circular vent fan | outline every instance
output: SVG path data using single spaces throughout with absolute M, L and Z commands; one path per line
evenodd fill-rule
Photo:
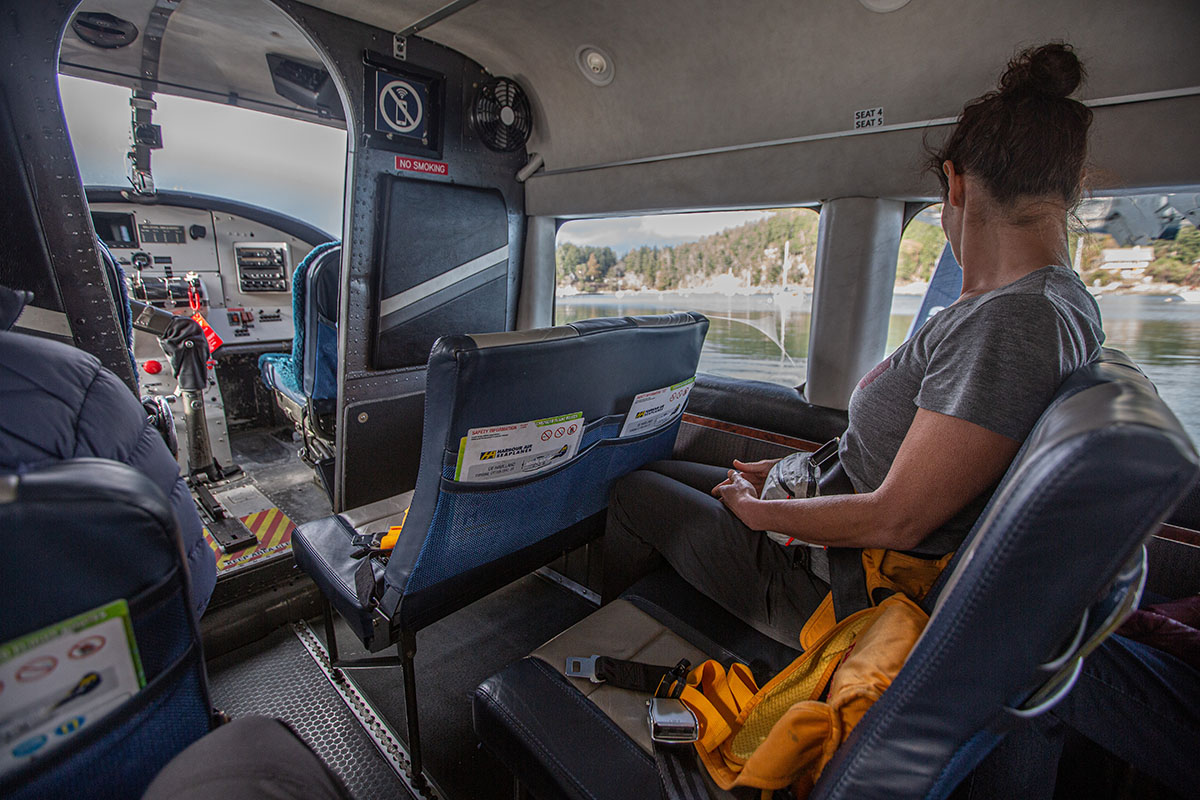
M 490 80 L 480 86 L 475 96 L 471 117 L 474 128 L 487 147 L 497 152 L 511 152 L 520 149 L 528 139 L 531 132 L 532 116 L 528 99 L 519 85 L 510 78 L 498 77 Z

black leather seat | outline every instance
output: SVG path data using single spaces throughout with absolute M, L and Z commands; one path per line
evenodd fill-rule
M 968 539 L 949 566 L 928 626 L 898 678 L 852 733 L 824 771 L 812 798 L 933 798 L 946 796 L 1030 710 L 1021 708 L 1032 700 L 1042 712 L 1069 689 L 1086 649 L 1112 630 L 1096 620 L 1121 616 L 1113 605 L 1137 599 L 1143 542 L 1197 477 L 1197 453 L 1150 383 L 1123 354 L 1108 349 L 1100 361 L 1078 371 L 1064 384 L 1021 450 Z M 563 657 L 599 653 L 672 665 L 680 656 L 759 662 L 769 675 L 796 655 L 719 612 L 677 578 L 656 574 L 527 658 L 506 668 L 479 687 L 474 698 L 474 725 L 479 738 L 540 798 L 657 797 L 658 777 L 645 732 L 644 696 L 563 676 Z
M 695 373 L 708 321 L 699 314 L 681 313 L 656 317 L 591 319 L 566 326 L 521 332 L 450 336 L 439 339 L 429 354 L 421 461 L 414 497 L 401 536 L 385 565 L 377 559 L 356 559 L 352 526 L 337 515 L 301 526 L 292 537 L 297 564 L 312 576 L 324 595 L 368 648 L 377 652 L 397 642 L 405 677 L 410 742 L 414 764 L 419 772 L 413 657 L 416 631 L 546 563 L 600 533 L 597 516 L 605 509 L 611 482 L 651 461 L 669 457 L 678 431 L 681 414 L 640 435 L 618 436 L 635 395 L 691 379 Z M 543 419 L 582 412 L 582 437 L 574 457 L 551 469 L 491 484 L 455 481 L 459 445 L 470 429 Z

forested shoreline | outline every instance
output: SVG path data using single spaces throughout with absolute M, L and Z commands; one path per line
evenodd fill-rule
M 559 290 L 589 294 L 645 290 L 671 291 L 706 289 L 725 292 L 740 290 L 772 291 L 812 289 L 819 216 L 812 209 L 778 209 L 767 217 L 678 245 L 634 248 L 620 257 L 611 247 L 583 246 L 564 241 L 556 249 L 556 277 Z M 1200 231 L 1190 225 L 1183 225 L 1174 239 L 1154 241 L 1154 259 L 1145 271 L 1153 281 L 1190 287 L 1200 285 Z M 896 278 L 897 286 L 928 281 L 946 241 L 939 226 L 918 218 L 910 222 L 901 241 Z M 1113 280 L 1112 274 L 1100 269 L 1103 249 L 1117 246 L 1110 235 L 1089 235 L 1078 249 L 1076 233 L 1069 235 L 1070 252 L 1078 258 L 1077 268 L 1088 285 L 1103 285 Z

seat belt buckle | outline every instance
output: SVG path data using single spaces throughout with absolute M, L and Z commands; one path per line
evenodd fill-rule
M 597 676 L 596 671 L 596 665 L 599 655 L 593 655 L 589 657 L 567 657 L 566 662 L 566 667 L 564 671 L 565 676 L 569 677 L 586 678 L 592 682 L 597 684 L 604 683 L 604 679 Z
M 695 743 L 699 738 L 699 724 L 693 712 L 678 699 L 659 697 L 653 697 L 647 701 L 650 738 L 656 743 L 673 744 Z

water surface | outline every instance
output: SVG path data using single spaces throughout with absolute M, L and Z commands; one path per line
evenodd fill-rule
M 700 371 L 737 378 L 762 380 L 794 387 L 805 381 L 810 317 L 810 302 L 803 294 L 778 297 L 766 295 L 739 296 L 661 293 L 620 296 L 588 295 L 559 298 L 556 313 L 557 325 L 592 317 L 665 313 L 678 310 L 697 310 L 710 318 L 710 327 L 699 367 Z M 1200 439 L 1200 303 L 1184 302 L 1173 296 L 1102 296 L 1099 301 L 1108 346 L 1123 350 L 1144 370 L 1194 440 Z M 889 352 L 903 342 L 921 300 L 916 296 L 896 295 L 891 311 L 887 348 Z

